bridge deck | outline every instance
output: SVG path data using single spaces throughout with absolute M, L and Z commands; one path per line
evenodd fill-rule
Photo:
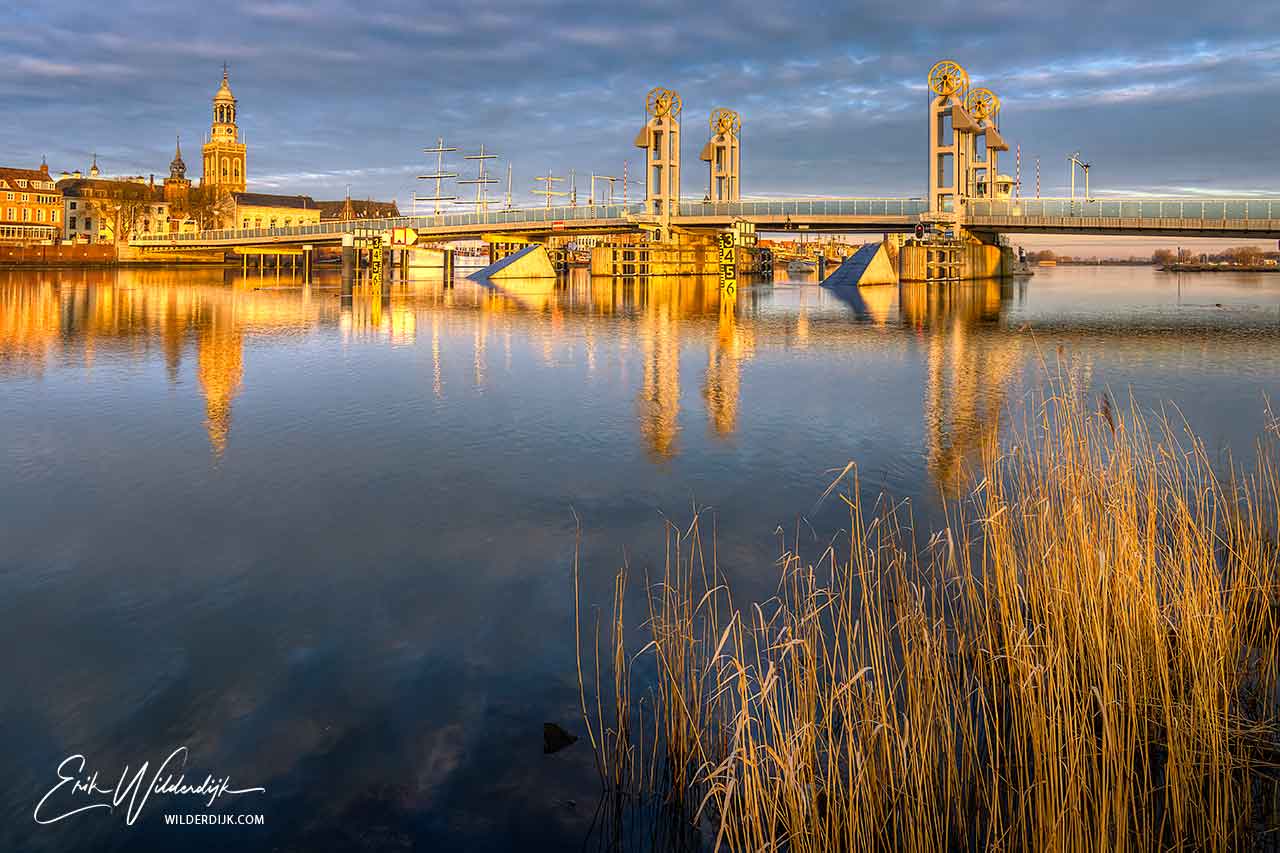
M 1059 199 L 969 200 L 963 224 L 981 231 L 1035 233 L 1162 234 L 1192 236 L 1280 236 L 1280 199 L 1115 199 L 1081 200 Z M 327 222 L 284 228 L 210 230 L 184 234 L 147 234 L 130 239 L 133 246 L 150 249 L 219 248 L 336 243 L 346 234 L 410 227 L 427 239 L 460 239 L 488 233 L 631 233 L 653 225 L 642 204 L 572 206 Z M 684 227 L 718 229 L 739 221 L 753 222 L 759 230 L 781 231 L 804 226 L 812 230 L 877 232 L 907 230 L 928 216 L 926 200 L 915 198 L 816 198 L 755 200 L 729 203 L 681 202 L 673 224 Z
M 213 230 L 182 234 L 147 234 L 130 239 L 132 245 L 145 248 L 184 247 L 227 248 L 246 245 L 317 244 L 338 242 L 343 235 L 365 230 L 382 231 L 408 227 L 427 238 L 458 239 L 488 233 L 568 233 L 640 231 L 647 221 L 643 204 L 624 205 L 596 205 L 522 209 L 463 214 L 450 214 L 324 222 L 293 227 Z M 714 204 L 683 201 L 673 224 L 697 228 L 724 228 L 739 219 L 754 222 L 758 227 L 779 230 L 795 226 L 864 231 L 901 230 L 912 227 L 926 207 L 922 199 L 787 199 Z
M 1005 233 L 1090 233 L 1102 235 L 1144 235 L 1242 237 L 1280 236 L 1280 200 L 1262 199 L 1137 199 L 1027 199 L 1004 201 L 970 201 L 964 223 L 970 228 Z

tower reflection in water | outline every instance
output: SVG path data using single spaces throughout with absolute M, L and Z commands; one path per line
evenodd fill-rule
M 246 343 L 301 335 L 333 326 L 344 343 L 418 345 L 420 329 L 429 332 L 430 394 L 443 399 L 450 388 L 446 362 L 469 366 L 464 382 L 481 391 L 494 380 L 498 352 L 503 375 L 512 374 L 513 340 L 528 342 L 541 367 L 553 370 L 580 358 L 589 377 L 614 364 L 638 363 L 634 396 L 637 431 L 647 456 L 659 462 L 679 455 L 682 426 L 682 353 L 706 350 L 699 395 L 711 437 L 726 438 L 740 429 L 744 367 L 763 350 L 877 347 L 896 327 L 924 345 L 925 386 L 922 391 L 928 471 L 940 486 L 956 488 L 997 426 L 1023 358 L 1021 336 L 1000 324 L 1002 309 L 1010 294 L 998 282 L 868 288 L 851 295 L 798 287 L 783 299 L 768 285 L 744 288 L 734 297 L 722 297 L 716 280 L 593 279 L 579 272 L 567 280 L 512 282 L 489 288 L 472 282 L 394 281 L 379 289 L 358 286 L 350 299 L 340 299 L 336 283 L 303 286 L 287 279 L 265 282 L 217 269 L 126 269 L 8 273 L 0 277 L 0 371 L 40 374 L 52 365 L 92 364 L 97 349 L 107 346 L 141 359 L 158 343 L 170 383 L 179 383 L 183 359 L 194 349 L 195 376 L 204 399 L 204 426 L 215 458 L 232 451 L 233 408 L 253 374 L 245 356 Z
M 991 281 L 939 284 L 910 283 L 900 285 L 901 324 L 925 337 L 925 361 L 924 418 L 927 467 L 936 485 L 952 495 L 963 490 L 970 482 L 985 443 L 996 438 L 1002 416 L 1007 409 L 1008 394 L 1022 368 L 1021 336 L 1011 332 L 1000 323 L 1003 308 L 1010 295 L 1008 282 Z
M 0 362 L 6 372 L 42 373 L 55 366 L 92 366 L 99 351 L 111 351 L 112 355 L 145 360 L 154 343 L 160 346 L 169 383 L 178 384 L 184 357 L 194 347 L 196 378 L 204 398 L 204 425 L 213 454 L 220 457 L 227 449 L 232 426 L 232 407 L 245 382 L 244 339 L 247 332 L 274 337 L 313 327 L 322 316 L 318 306 L 295 290 L 283 299 L 279 292 L 267 293 L 218 269 L 187 269 L 181 270 L 120 268 L 6 273 L 0 280 Z

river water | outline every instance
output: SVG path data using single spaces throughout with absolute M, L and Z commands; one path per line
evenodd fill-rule
M 578 849 L 588 837 L 599 789 L 585 740 L 551 756 L 541 752 L 544 721 L 582 735 L 574 660 L 572 567 L 577 519 L 581 519 L 584 604 L 608 606 L 613 573 L 625 557 L 637 573 L 661 565 L 664 519 L 687 523 L 695 506 L 715 517 L 720 564 L 744 597 L 772 590 L 779 527 L 819 546 L 848 522 L 837 500 L 817 501 L 845 464 L 856 461 L 863 493 L 911 500 L 926 524 L 942 493 L 959 488 L 980 443 L 1056 365 L 1145 408 L 1173 402 L 1217 458 L 1247 453 L 1266 421 L 1266 398 L 1280 396 L 1280 275 L 1173 275 L 1142 268 L 1057 267 L 1021 282 L 869 289 L 842 295 L 802 282 L 753 285 L 724 305 L 714 283 L 649 285 L 575 278 L 558 286 L 401 283 L 343 305 L 332 279 L 304 288 L 287 275 L 167 269 L 0 272 L 0 760 L 0 850 L 221 850 Z M 201 797 L 154 795 L 131 826 L 125 809 L 93 809 L 44 826 L 33 820 L 64 759 L 79 754 L 102 788 L 185 745 L 187 781 L 230 776 L 232 788 L 266 788 L 217 800 L 212 814 L 262 814 L 263 826 L 165 826 L 165 813 L 206 813 Z M 44 818 L 110 799 L 66 787 L 46 801 Z

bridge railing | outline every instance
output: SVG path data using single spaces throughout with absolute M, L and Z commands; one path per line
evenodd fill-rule
M 382 231 L 405 227 L 427 230 L 455 227 L 463 228 L 489 225 L 557 223 L 590 220 L 621 220 L 644 212 L 644 203 L 526 208 L 469 213 L 416 215 L 374 219 L 336 220 L 289 227 L 209 230 L 191 233 L 138 235 L 132 239 L 135 244 L 202 244 L 288 238 L 325 237 L 365 230 Z M 926 211 L 927 201 L 917 198 L 755 199 L 730 203 L 680 202 L 680 216 L 708 216 L 717 218 L 811 216 L 916 216 Z
M 351 233 L 359 231 L 384 231 L 402 227 L 426 229 L 521 223 L 550 223 L 589 220 L 616 220 L 625 218 L 629 214 L 643 212 L 643 204 L 614 204 L 546 207 L 488 211 L 479 213 L 438 214 L 406 216 L 372 219 L 334 220 L 289 227 L 238 229 L 218 229 L 176 234 L 157 234 L 139 235 L 132 240 L 140 244 L 163 243 L 205 243 L 227 241 L 247 241 L 272 238 L 294 238 Z
M 927 200 L 918 198 L 832 198 L 828 199 L 776 199 L 713 203 L 709 202 L 681 201 L 679 209 L 680 216 L 710 216 L 720 218 L 740 216 L 745 217 L 813 216 L 839 215 L 844 216 L 917 216 L 927 210 Z
M 1210 221 L 1231 220 L 1280 220 L 1280 200 L 1262 199 L 1154 199 L 1147 198 L 1064 199 L 1041 198 L 1013 200 L 972 200 L 968 202 L 969 216 L 1026 217 L 1148 219 L 1173 219 Z

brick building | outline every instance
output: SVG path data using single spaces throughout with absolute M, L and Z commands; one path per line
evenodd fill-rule
M 0 243 L 37 243 L 56 240 L 62 235 L 62 195 L 49 173 L 47 165 L 42 163 L 39 169 L 0 167 Z

